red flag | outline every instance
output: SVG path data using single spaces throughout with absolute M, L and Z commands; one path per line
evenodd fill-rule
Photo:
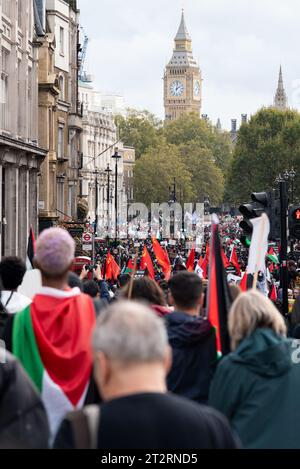
M 117 279 L 120 274 L 121 270 L 111 253 L 109 252 L 106 259 L 106 263 L 105 276 L 106 280 L 117 280 Z
M 150 278 L 154 280 L 155 278 L 155 273 L 151 257 L 146 246 L 144 246 L 141 261 L 140 266 L 141 270 L 148 270 L 148 271 Z
M 229 262 L 227 257 L 223 249 L 221 247 L 221 253 L 224 266 L 225 270 L 226 269 L 230 266 L 230 262 Z
M 227 277 L 222 258 L 222 252 L 218 227 L 218 224 L 212 224 L 212 230 L 210 256 L 209 271 L 208 296 L 208 306 L 207 311 L 209 320 L 216 330 L 217 344 L 217 350 L 224 355 L 228 354 L 230 351 L 230 343 L 227 325 L 227 317 L 232 301 L 231 295 L 227 281 Z
M 195 248 L 191 248 L 193 249 L 191 250 L 186 264 L 187 269 L 189 272 L 193 272 L 194 271 L 195 257 Z
M 245 272 L 242 279 L 240 283 L 240 290 L 241 288 L 242 292 L 246 292 L 248 290 L 247 281 L 247 276 L 248 278 L 247 272 Z
M 201 268 L 203 272 L 202 274 L 204 279 L 206 280 L 208 276 L 209 257 L 209 252 L 210 250 L 209 245 L 207 245 L 206 250 L 206 254 L 204 258 L 204 259 L 201 257 L 198 262 L 199 267 Z
M 230 262 L 235 268 L 238 276 L 241 276 L 241 269 L 239 263 L 237 254 L 236 249 L 234 246 L 231 253 Z
M 206 281 L 208 274 L 208 267 L 209 261 L 207 256 L 206 255 L 204 259 L 200 258 L 200 259 L 198 263 L 203 272 L 203 279 L 205 279 Z
M 152 238 L 153 250 L 156 257 L 158 263 L 162 269 L 164 274 L 167 281 L 170 279 L 171 273 L 171 266 L 168 254 L 167 254 L 166 250 L 164 250 L 156 238 Z
M 270 300 L 273 301 L 277 301 L 278 297 L 277 294 L 277 290 L 275 284 L 274 285 L 273 283 L 272 288 L 270 295 Z

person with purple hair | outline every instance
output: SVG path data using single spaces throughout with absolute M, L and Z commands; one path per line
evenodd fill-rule
M 82 293 L 78 287 L 72 289 L 68 286 L 69 272 L 72 266 L 75 254 L 75 242 L 66 230 L 58 228 L 52 228 L 42 232 L 37 241 L 34 262 L 36 268 L 40 270 L 42 281 L 42 288 L 34 298 L 32 304 L 25 309 L 15 317 L 10 328 L 10 346 L 12 352 L 21 362 L 24 368 L 41 394 L 48 416 L 51 432 L 53 438 L 65 414 L 71 410 L 81 408 L 86 401 L 92 373 L 92 356 L 90 342 L 96 319 L 93 301 L 89 296 Z

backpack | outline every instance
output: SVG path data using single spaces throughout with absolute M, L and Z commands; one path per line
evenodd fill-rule
M 66 418 L 70 422 L 73 436 L 74 440 L 74 449 L 97 449 L 98 445 L 98 432 L 100 421 L 100 405 L 90 405 L 78 410 L 70 413 Z
M 8 320 L 10 316 L 9 313 L 2 307 L 1 309 L 1 303 L 0 305 L 0 340 L 4 340 L 4 334 Z

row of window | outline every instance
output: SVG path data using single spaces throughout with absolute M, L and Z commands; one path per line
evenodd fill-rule
M 16 91 L 10 88 L 14 85 L 9 81 L 10 62 L 10 53 L 5 48 L 1 48 L 1 64 L 0 87 L 0 129 L 7 131 L 11 131 L 12 124 L 12 120 L 17 114 L 17 132 L 18 136 L 31 139 L 32 141 L 34 132 L 33 129 L 32 100 L 32 68 L 28 66 L 27 73 L 27 81 L 24 77 L 24 70 L 22 61 L 18 59 L 17 66 L 17 82 Z M 16 114 L 12 115 L 11 112 L 10 100 L 13 92 L 17 92 L 17 104 L 20 108 Z M 28 108 L 27 119 L 24 119 L 24 114 L 21 110 Z M 26 136 L 24 126 L 27 122 L 27 134 Z

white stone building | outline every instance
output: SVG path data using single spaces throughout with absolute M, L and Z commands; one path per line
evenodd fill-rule
M 118 195 L 118 224 L 122 223 L 126 212 L 127 202 L 124 179 L 123 145 L 118 138 L 113 113 L 102 106 L 101 93 L 97 92 L 90 83 L 84 82 L 79 82 L 79 97 L 83 105 L 83 140 L 82 144 L 83 152 L 83 161 L 81 173 L 81 196 L 87 199 L 89 209 L 88 218 L 93 224 L 98 216 L 98 232 L 99 236 L 104 236 L 108 230 L 113 236 L 115 223 L 115 161 L 112 157 L 117 149 L 121 157 L 118 162 L 118 177 L 117 181 Z
M 34 8 L 35 3 L 31 0 L 0 0 L 0 182 L 1 186 L 0 197 L 0 237 L 1 255 L 19 255 L 25 258 L 28 232 L 31 224 L 37 233 L 38 223 L 37 213 L 38 209 L 38 176 L 41 164 L 47 152 L 38 147 L 38 48 L 35 41 L 36 35 Z

